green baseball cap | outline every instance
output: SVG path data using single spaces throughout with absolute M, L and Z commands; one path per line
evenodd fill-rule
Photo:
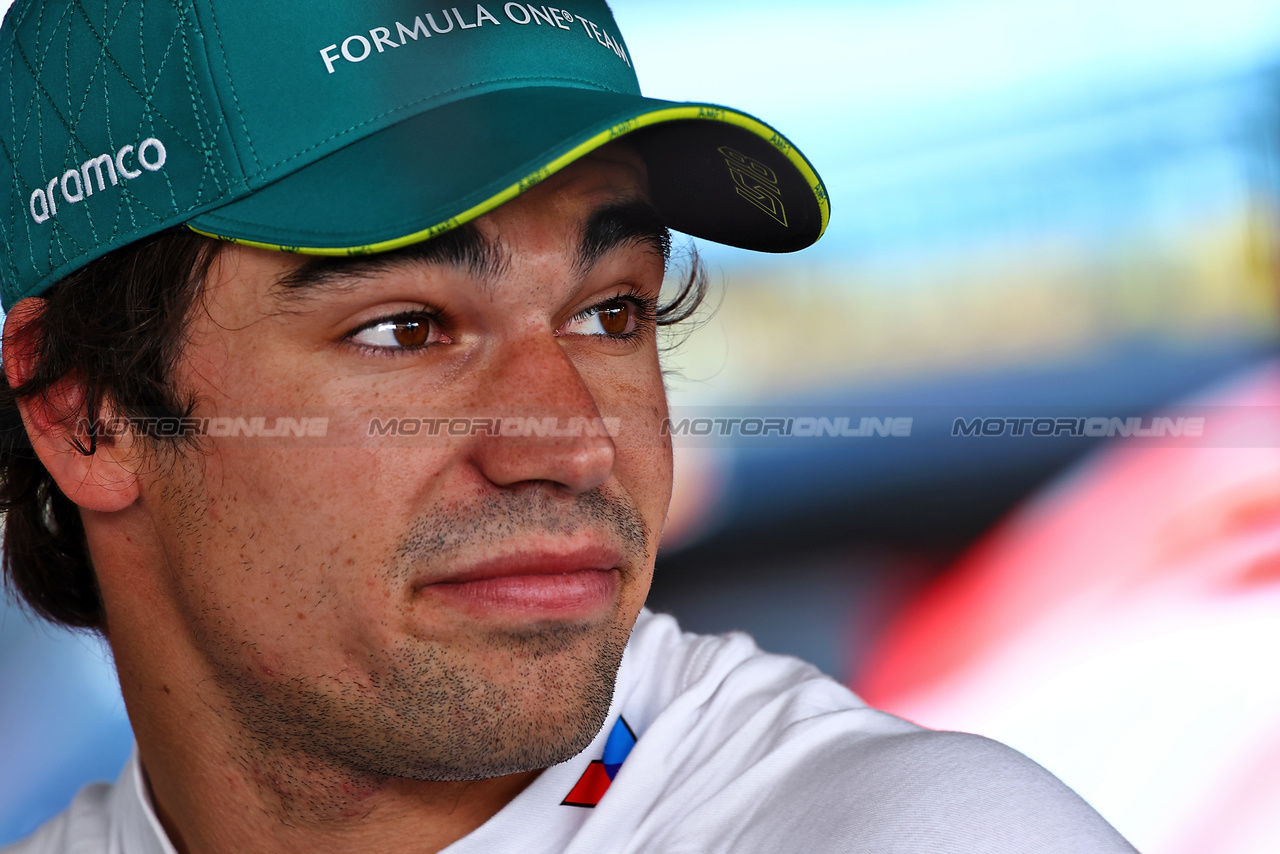
M 673 229 L 722 243 L 770 252 L 798 251 L 820 238 L 830 216 L 825 188 L 810 163 L 780 134 L 752 116 L 716 105 L 655 100 L 641 96 L 632 57 L 604 0 L 572 0 L 571 9 L 534 3 L 492 2 L 434 8 L 404 0 L 17 0 L 0 30 L 0 71 L 5 79 L 0 107 L 0 161 L 9 190 L 7 210 L 0 221 L 6 251 L 0 281 L 5 309 L 114 249 L 174 225 L 242 244 L 310 254 L 358 254 L 389 250 L 434 236 L 493 209 L 594 149 L 625 135 L 647 163 L 654 205 Z

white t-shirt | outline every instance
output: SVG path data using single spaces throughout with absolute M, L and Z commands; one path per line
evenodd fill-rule
M 644 611 L 639 618 L 622 662 L 609 718 L 594 742 L 576 758 L 548 769 L 484 825 L 447 848 L 445 854 L 655 852 L 686 854 L 778 852 L 896 854 L 1081 854 L 1106 854 L 1135 851 L 1096 812 L 1047 771 L 1013 750 L 975 735 L 929 731 L 867 706 L 845 688 L 798 659 L 762 653 L 745 634 L 702 636 L 681 632 L 673 618 Z M 95 784 L 82 790 L 69 809 L 2 854 L 174 854 L 152 809 L 135 755 L 115 785 Z

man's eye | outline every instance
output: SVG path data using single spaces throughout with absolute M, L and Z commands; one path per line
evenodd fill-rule
M 616 337 L 626 337 L 634 333 L 637 327 L 636 307 L 627 301 L 615 301 L 588 309 L 573 318 L 563 329 L 562 334 L 589 335 Z
M 421 314 L 410 314 L 377 320 L 357 330 L 350 335 L 350 340 L 360 345 L 380 349 L 414 349 L 447 340 L 431 317 Z

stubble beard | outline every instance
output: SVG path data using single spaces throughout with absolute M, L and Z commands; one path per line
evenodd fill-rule
M 236 725 L 230 758 L 283 814 L 316 818 L 358 812 L 365 796 L 398 779 L 432 782 L 474 781 L 548 767 L 578 755 L 599 732 L 607 716 L 630 627 L 618 618 L 616 603 L 613 615 L 593 622 L 549 622 L 518 630 L 479 630 L 464 637 L 465 647 L 407 635 L 392 647 L 372 653 L 359 680 L 332 673 L 318 678 L 268 678 L 245 664 L 242 648 L 253 640 L 210 610 L 193 609 L 192 630 Z M 607 526 L 624 547 L 630 567 L 644 566 L 649 532 L 629 502 L 595 491 L 576 496 L 569 505 L 536 490 L 490 496 L 468 505 L 439 510 L 417 520 L 399 546 L 397 559 L 384 572 L 389 583 L 403 586 L 415 566 L 448 562 L 472 547 L 528 533 L 567 533 L 586 525 Z M 477 656 L 507 661 L 500 679 L 476 666 Z
M 247 736 L 253 777 L 276 780 L 282 764 L 292 773 L 330 768 L 370 786 L 388 777 L 431 782 L 473 781 L 548 767 L 580 753 L 598 733 L 607 716 L 626 640 L 625 628 L 614 625 L 556 625 L 521 633 L 488 633 L 468 647 L 510 657 L 514 664 L 508 677 L 499 683 L 453 649 L 432 643 L 407 643 L 384 654 L 363 685 L 334 678 L 326 691 L 296 679 L 275 681 L 256 679 L 244 668 L 229 668 L 215 677 Z

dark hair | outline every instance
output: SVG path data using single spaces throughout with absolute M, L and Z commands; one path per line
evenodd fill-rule
M 15 389 L 0 373 L 0 512 L 4 512 L 3 569 L 9 584 L 34 612 L 61 625 L 106 633 L 106 617 L 88 549 L 79 508 L 63 494 L 34 451 L 17 406 L 19 398 L 46 395 L 62 377 L 79 377 L 85 397 L 81 415 L 89 425 L 98 424 L 105 402 L 115 418 L 188 417 L 196 400 L 172 386 L 173 369 L 183 351 L 188 325 L 208 271 L 222 244 L 181 227 L 154 235 L 109 253 L 59 281 L 43 296 L 45 303 L 23 343 L 34 348 L 31 374 Z M 707 278 L 696 251 L 692 251 L 675 298 L 658 308 L 657 323 L 666 328 L 690 318 L 706 296 Z M 86 443 L 72 440 L 79 453 L 94 454 L 99 439 L 97 431 L 88 430 Z M 183 437 L 151 437 L 149 442 L 177 444 Z
M 0 376 L 0 509 L 4 514 L 3 567 L 9 583 L 33 611 L 56 623 L 105 632 L 105 615 L 85 539 L 79 508 L 62 493 L 35 453 L 17 407 L 18 398 L 45 395 L 64 377 L 77 377 L 84 391 L 83 417 L 95 424 L 106 401 L 118 416 L 188 415 L 195 401 L 181 399 L 169 381 L 172 367 L 181 353 L 191 307 L 220 244 L 183 228 L 156 234 L 109 253 L 61 280 L 43 295 L 45 303 L 23 345 L 34 348 L 31 374 L 15 389 Z M 73 439 L 77 451 L 92 455 L 99 440 L 95 431 L 88 431 L 88 445 Z

